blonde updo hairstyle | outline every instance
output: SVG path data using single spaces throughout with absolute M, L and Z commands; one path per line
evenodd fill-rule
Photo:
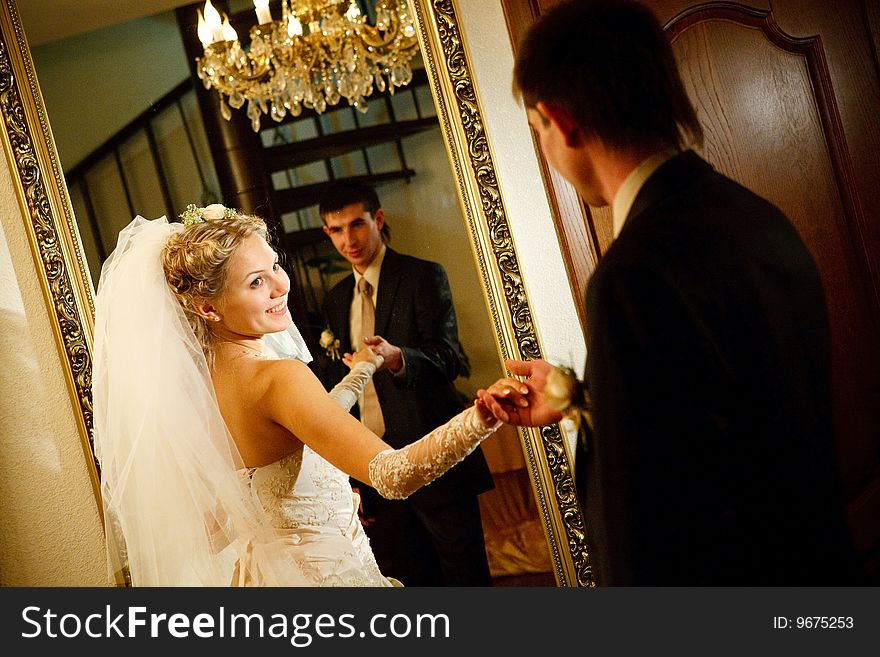
M 213 363 L 215 337 L 208 320 L 197 313 L 196 305 L 200 299 L 213 300 L 222 297 L 225 287 L 229 260 L 244 240 L 255 233 L 268 240 L 266 221 L 256 216 L 226 210 L 219 212 L 204 212 L 200 208 L 201 217 L 195 222 L 185 222 L 186 228 L 170 236 L 162 253 L 162 262 L 166 281 L 184 310 L 187 318 L 204 352 L 209 365 Z M 206 210 L 221 206 L 209 206 Z

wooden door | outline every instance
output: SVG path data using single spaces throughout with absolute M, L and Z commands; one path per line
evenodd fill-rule
M 880 60 L 880 7 L 870 0 L 772 0 L 746 0 L 740 3 L 679 0 L 644 0 L 666 26 L 684 81 L 704 128 L 706 142 L 701 154 L 719 170 L 779 206 L 793 222 L 817 261 L 826 291 L 832 337 L 832 386 L 836 443 L 852 532 L 869 574 L 880 577 Z M 591 239 L 590 251 L 600 258 L 610 243 L 609 214 L 586 206 L 581 214 L 558 212 L 557 221 L 573 287 L 582 298 L 593 263 L 571 265 L 582 257 L 565 246 L 573 241 Z M 503 0 L 513 41 L 535 17 L 555 1 Z M 573 191 L 559 184 L 547 186 L 564 199 Z

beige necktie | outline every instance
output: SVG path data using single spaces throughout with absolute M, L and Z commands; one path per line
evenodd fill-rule
M 361 409 L 361 420 L 364 425 L 380 437 L 384 435 L 385 429 L 384 419 L 372 377 L 364 388 L 363 397 L 363 403 Z M 366 336 L 373 337 L 375 329 L 375 308 L 372 298 L 372 285 L 362 276 L 358 282 L 358 290 L 361 297 L 361 328 L 358 343 L 361 337 Z

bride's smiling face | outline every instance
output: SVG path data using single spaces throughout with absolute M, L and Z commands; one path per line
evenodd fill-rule
M 220 320 L 217 327 L 225 333 L 241 336 L 256 337 L 286 329 L 292 321 L 287 306 L 287 299 L 290 286 L 289 277 L 279 264 L 277 254 L 261 236 L 254 234 L 244 240 L 228 261 L 224 293 L 216 303 Z

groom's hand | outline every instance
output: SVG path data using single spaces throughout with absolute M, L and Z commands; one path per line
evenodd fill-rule
M 538 392 L 542 392 L 547 380 L 548 375 L 555 367 L 543 359 L 533 360 L 529 361 L 506 359 L 505 364 L 511 374 L 515 376 L 526 376 Z
M 368 336 L 363 338 L 363 343 L 376 354 L 383 356 L 385 367 L 393 373 L 399 373 L 403 365 L 403 358 L 400 348 L 390 343 L 380 335 Z
M 349 353 L 345 353 L 342 358 L 344 364 L 351 369 L 359 362 L 370 362 L 375 366 L 377 372 L 383 370 L 384 359 L 381 355 L 368 348 L 365 348 L 358 351 L 353 354 Z
M 498 419 L 506 423 L 519 426 L 542 426 L 559 422 L 562 418 L 562 413 L 548 405 L 543 393 L 548 374 L 553 370 L 553 366 L 543 360 L 525 361 L 506 360 L 506 366 L 513 375 L 529 377 L 523 382 L 512 378 L 501 378 L 485 390 L 481 389 L 476 394 L 490 412 Z

